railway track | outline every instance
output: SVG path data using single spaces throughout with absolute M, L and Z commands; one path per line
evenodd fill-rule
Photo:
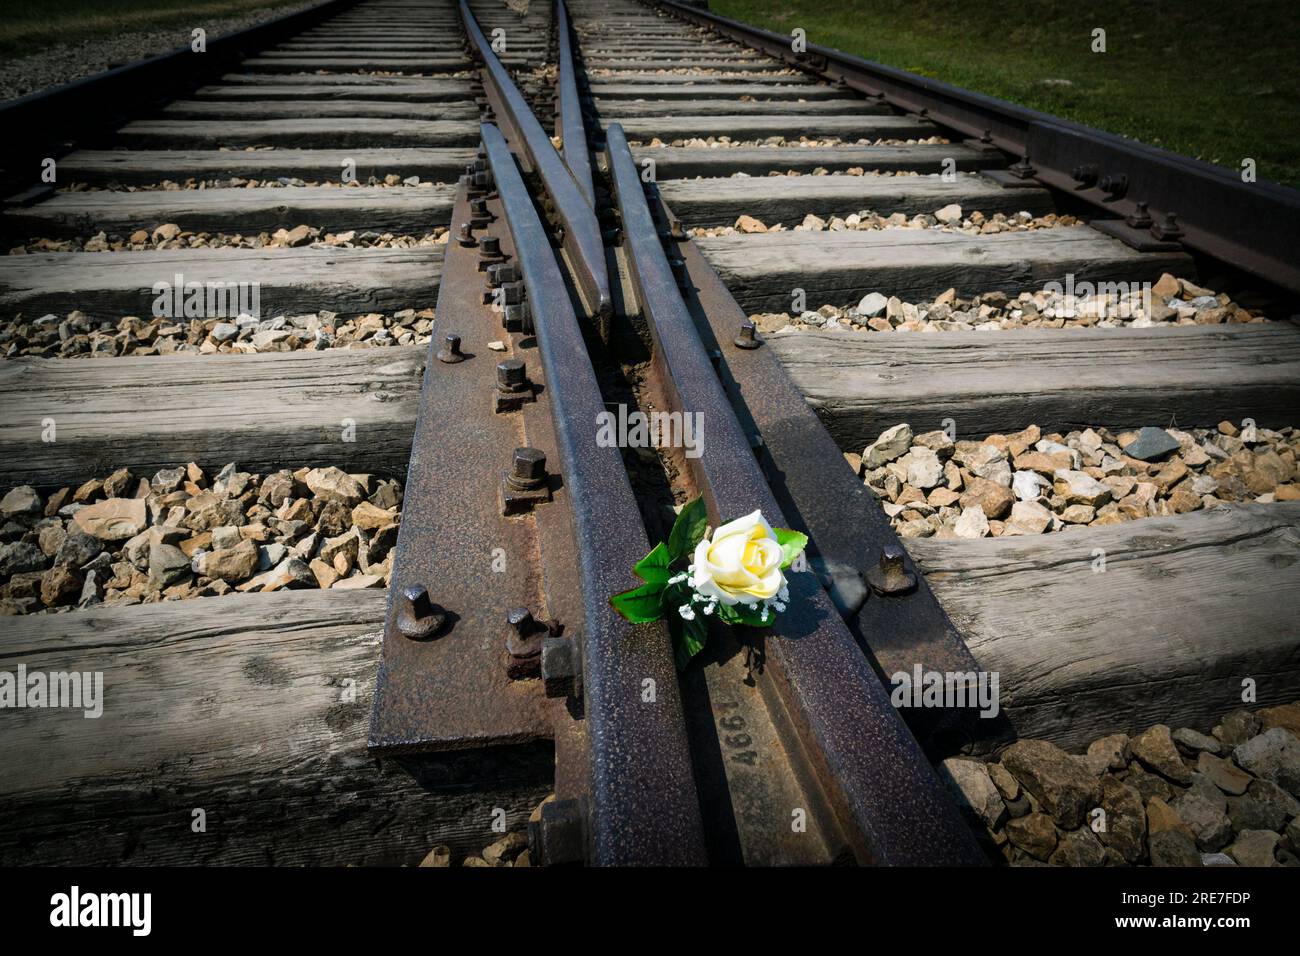
M 340 0 L 211 44 L 208 62 L 177 55 L 6 107 L 6 124 L 25 145 L 6 169 L 2 393 L 4 658 L 31 671 L 102 673 L 104 717 L 32 709 L 8 713 L 0 829 L 0 860 L 87 863 L 79 832 L 105 831 L 89 862 L 415 863 L 438 843 L 461 855 L 525 829 L 533 864 L 972 865 L 1034 854 L 970 826 L 972 761 L 1020 738 L 1078 751 L 1100 735 L 1163 723 L 1207 731 L 1253 687 L 1259 707 L 1300 699 L 1300 635 L 1295 631 L 1299 343 L 1293 321 L 1297 195 L 821 49 L 794 52 L 784 40 L 679 4 Z M 770 630 L 716 628 L 700 657 L 679 675 L 664 626 L 627 624 L 608 603 L 685 503 L 702 496 L 714 526 L 752 511 L 809 535 L 808 569 L 790 575 L 790 607 Z M 1000 680 L 1000 699 L 899 706 L 897 674 Z M 699 424 L 698 443 L 605 442 L 598 423 L 643 415 Z M 1086 837 L 1022 779 L 1074 849 Z M 1036 780 L 1029 756 L 1005 759 Z

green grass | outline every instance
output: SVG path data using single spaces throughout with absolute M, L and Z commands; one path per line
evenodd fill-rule
M 119 34 L 174 28 L 178 30 L 177 47 L 189 42 L 190 29 L 204 26 L 204 21 L 287 5 L 287 0 L 6 0 L 4 16 L 0 20 L 0 54 L 9 57 L 25 55 L 61 43 L 107 38 Z
M 1259 178 L 1300 187 L 1300 4 L 1292 0 L 1252 0 L 1240 3 L 1217 0 L 1114 0 L 1092 4 L 1068 0 L 987 0 L 981 3 L 922 0 L 839 0 L 833 4 L 803 0 L 711 0 L 711 11 L 785 34 L 803 27 L 809 41 L 1235 169 L 1248 157 L 1256 160 Z M 1106 53 L 1092 53 L 1092 30 L 1106 30 Z

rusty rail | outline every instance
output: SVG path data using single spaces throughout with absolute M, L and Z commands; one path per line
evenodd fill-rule
M 791 605 L 764 640 L 766 665 L 761 674 L 762 691 L 772 710 L 779 709 L 791 727 L 782 742 L 791 762 L 788 771 L 814 784 L 827 800 L 832 815 L 860 861 L 904 865 L 983 862 L 983 857 L 962 820 L 824 591 L 812 575 L 791 574 Z M 704 494 L 714 526 L 759 507 L 772 524 L 785 525 L 785 518 L 756 461 L 752 444 L 736 419 L 682 297 L 621 126 L 613 123 L 606 131 L 607 162 L 622 221 L 624 249 L 640 307 L 653 341 L 655 362 L 673 411 L 704 415 L 708 445 L 697 459 L 689 459 L 697 489 Z
M 493 110 L 499 115 L 503 132 L 518 150 L 527 172 L 537 172 L 563 226 L 562 244 L 573 260 L 579 284 L 591 313 L 606 320 L 613 309 L 600 226 L 590 202 L 583 194 L 578 181 L 565 163 L 490 46 L 464 0 L 460 0 L 459 7 L 472 52 L 482 63 L 485 90 Z
M 1018 173 L 1084 200 L 1111 217 L 1105 230 L 1138 248 L 1159 248 L 1174 240 L 1293 292 L 1300 292 L 1300 192 L 1267 182 L 1244 183 L 1238 172 L 1141 143 L 811 43 L 800 54 L 792 51 L 791 38 L 671 0 L 651 0 L 653 6 L 758 50 L 828 82 L 837 83 L 993 145 L 1022 159 Z
M 590 789 L 587 818 L 591 859 L 602 864 L 686 864 L 702 862 L 702 833 L 671 652 L 663 627 L 636 630 L 613 611 L 607 598 L 625 587 L 627 570 L 650 549 L 618 448 L 597 445 L 597 416 L 603 409 L 601 394 L 566 287 L 548 237 L 502 135 L 494 126 L 483 126 L 483 141 L 521 267 L 548 389 L 563 490 L 569 501 L 575 550 L 568 558 L 578 566 L 584 615 L 582 632 L 572 639 L 581 642 Z M 655 681 L 655 702 L 643 701 L 643 681 Z
M 555 25 L 558 45 L 557 124 L 564 151 L 564 160 L 588 203 L 595 207 L 595 197 L 589 151 L 577 82 L 570 22 L 564 0 L 555 0 Z

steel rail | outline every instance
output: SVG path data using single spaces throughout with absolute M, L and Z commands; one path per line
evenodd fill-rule
M 577 82 L 570 21 L 564 0 L 556 0 L 555 19 L 558 38 L 558 80 L 557 119 L 564 152 L 564 160 L 588 203 L 594 208 L 595 197 L 589 151 Z
M 982 670 L 925 579 L 913 564 L 880 504 L 846 463 L 841 450 L 771 350 L 764 347 L 746 314 L 664 202 L 656 184 L 646 190 L 661 231 L 675 239 L 674 255 L 682 262 L 681 292 L 745 432 L 762 436 L 759 459 L 774 495 L 794 528 L 809 534 L 808 560 L 885 684 L 899 673 L 930 672 L 976 676 Z M 973 693 L 963 707 L 906 707 L 899 713 L 932 759 L 948 756 L 970 743 L 985 746 L 1008 735 L 1008 720 L 981 714 Z
M 798 55 L 791 50 L 791 38 L 671 0 L 654 0 L 654 5 L 696 25 L 705 26 L 811 74 L 882 99 L 899 108 L 985 141 L 1030 163 L 1033 179 L 1065 191 L 1116 217 L 1130 219 L 1131 227 L 1117 222 L 1114 233 L 1140 248 L 1172 239 L 1293 292 L 1300 292 L 1300 191 L 1266 182 L 1243 183 L 1239 172 L 1197 160 L 815 44 Z M 1171 214 L 1182 235 L 1166 229 Z
M 585 618 L 581 634 L 585 714 L 590 779 L 588 823 L 591 861 L 600 864 L 692 865 L 705 863 L 703 833 L 672 652 L 663 626 L 633 629 L 609 605 L 609 596 L 626 588 L 628 570 L 650 549 L 619 449 L 597 444 L 597 418 L 605 407 L 570 296 L 549 239 L 503 135 L 494 125 L 483 125 L 482 138 L 523 277 L 547 385 L 564 491 L 570 502 Z M 643 701 L 644 680 L 655 681 L 655 702 Z
M 861 862 L 891 865 L 982 864 L 985 860 L 962 819 L 827 596 L 811 574 L 790 575 L 791 604 L 765 638 L 766 675 L 785 708 L 811 764 Z M 606 130 L 606 159 L 621 215 L 625 250 L 639 305 L 650 331 L 656 361 L 675 411 L 704 414 L 708 440 L 702 456 L 689 460 L 697 487 L 704 493 L 714 525 L 758 508 L 775 525 L 785 524 L 784 516 L 758 465 L 749 441 L 738 423 L 677 286 L 621 124 Z
M 266 47 L 355 6 L 360 0 L 327 0 L 312 7 L 207 40 L 204 53 L 196 53 L 188 46 L 18 98 L 0 107 L 0 128 L 5 132 L 7 157 L 2 170 L 5 184 L 17 187 L 38 180 L 41 171 L 33 157 L 56 157 L 68 152 L 72 138 L 84 141 L 97 134 L 117 127 L 131 113 L 141 113 L 157 103 L 173 99 L 200 79 L 221 70 L 256 49 Z
M 591 204 L 584 196 L 577 180 L 557 151 L 486 39 L 465 0 L 459 0 L 459 10 L 472 48 L 484 65 L 485 86 L 508 136 L 517 146 L 528 170 L 537 172 L 563 226 L 562 244 L 573 261 L 579 285 L 593 314 L 607 321 L 613 308 L 601 229 Z

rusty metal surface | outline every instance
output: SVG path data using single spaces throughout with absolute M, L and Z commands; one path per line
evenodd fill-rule
M 594 211 L 575 178 L 491 48 L 464 0 L 460 0 L 459 9 L 473 53 L 482 63 L 487 96 L 505 131 L 525 162 L 525 168 L 538 174 L 563 226 L 563 245 L 573 261 L 587 305 L 593 314 L 605 319 L 612 312 L 612 305 L 601 230 Z
M 383 753 L 468 748 L 544 738 L 552 734 L 540 680 L 511 681 L 506 672 L 507 613 L 516 606 L 538 606 L 540 598 L 534 574 L 537 546 L 532 518 L 506 519 L 497 502 L 497 483 L 523 437 L 515 416 L 492 414 L 498 356 L 486 344 L 501 337 L 499 315 L 483 302 L 484 274 L 478 270 L 479 248 L 452 243 L 447 245 L 437 303 L 437 320 L 427 361 L 410 461 L 369 738 L 370 749 Z M 409 587 L 424 587 L 431 602 L 446 612 L 446 622 L 431 635 L 414 639 L 403 634 L 399 623 L 402 590 Z M 448 364 L 436 358 L 449 333 L 459 336 L 463 361 Z M 469 195 L 463 179 L 454 208 L 454 222 L 469 222 Z M 494 571 L 494 548 L 504 554 L 504 570 Z M 499 215 L 498 203 L 489 199 L 488 208 Z
M 774 703 L 782 706 L 796 739 L 785 742 L 788 749 L 800 745 L 808 777 L 818 783 L 860 862 L 886 864 L 982 864 L 985 858 L 829 599 L 812 574 L 789 574 L 790 606 L 772 629 L 750 634 L 760 642 L 765 664 L 760 682 Z M 706 437 L 703 455 L 690 461 L 697 487 L 704 494 L 714 525 L 759 508 L 774 525 L 788 524 L 757 463 L 749 439 L 736 418 L 679 291 L 621 127 L 613 123 L 606 132 L 608 166 L 621 213 L 625 248 L 666 391 L 675 411 L 703 413 Z
M 558 43 L 557 124 L 562 140 L 565 161 L 585 199 L 594 208 L 595 202 L 590 158 L 577 82 L 570 22 L 564 0 L 556 0 L 555 20 Z
M 1146 203 L 1155 228 L 1161 227 L 1167 215 L 1175 213 L 1184 244 L 1294 292 L 1300 292 L 1300 192 L 1267 182 L 1243 183 L 1238 172 L 1187 157 L 811 43 L 803 55 L 792 52 L 788 37 L 668 0 L 655 0 L 655 5 L 697 25 L 705 26 L 816 76 L 883 99 L 892 105 L 973 137 L 987 136 L 994 146 L 1029 161 L 1036 179 L 1092 204 L 1111 217 L 1123 218 L 1135 213 L 1138 202 Z
M 582 646 L 584 713 L 589 779 L 585 813 L 589 861 L 602 864 L 695 864 L 704 862 L 703 834 L 672 655 L 666 631 L 659 626 L 633 628 L 610 608 L 608 596 L 627 588 L 629 569 L 650 549 L 618 448 L 597 444 L 597 416 L 605 406 L 556 256 L 504 137 L 494 125 L 482 126 L 483 141 L 504 209 L 527 292 L 554 430 L 554 467 L 559 471 L 557 502 L 569 501 L 576 550 L 568 557 L 579 571 L 584 619 L 567 630 Z M 655 681 L 654 702 L 643 700 L 644 680 Z
M 682 292 L 707 350 L 716 357 L 715 367 L 746 433 L 763 435 L 761 463 L 769 484 L 792 527 L 810 535 L 809 560 L 882 681 L 920 665 L 924 671 L 977 674 L 979 666 L 922 575 L 918 574 L 903 550 L 905 569 L 915 576 L 917 586 L 908 592 L 885 596 L 872 593 L 864 578 L 888 549 L 903 547 L 879 503 L 845 461 L 843 454 L 770 350 L 736 348 L 734 338 L 748 317 L 692 241 L 683 235 L 674 246 L 691 281 Z M 1006 732 L 1005 720 L 979 718 L 973 707 L 960 710 L 941 708 L 905 708 L 899 712 L 928 753 L 945 756 L 973 741 L 992 741 Z M 655 193 L 665 221 L 671 221 L 672 213 Z

